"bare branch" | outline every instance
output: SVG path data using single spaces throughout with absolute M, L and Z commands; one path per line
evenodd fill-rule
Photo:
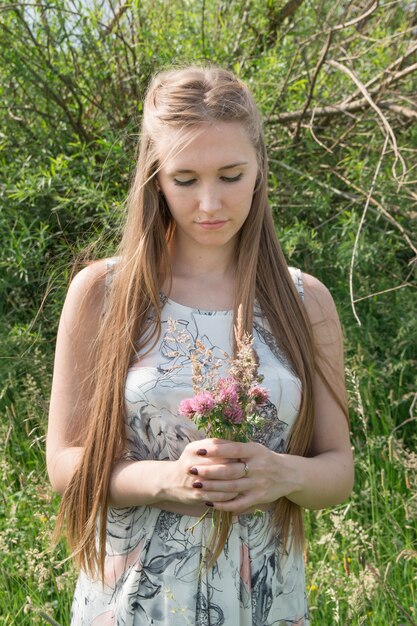
M 313 176 L 309 174 L 291 166 L 284 162 L 276 159 L 271 158 L 269 161 L 276 164 L 284 169 L 293 173 L 299 176 L 307 179 L 313 182 L 318 186 L 330 191 L 336 195 L 345 199 L 351 202 L 358 202 L 358 198 L 351 194 L 342 191 L 330 185 L 324 183 Z
M 370 7 L 362 14 L 356 18 L 347 22 L 332 27 L 332 31 L 335 31 L 344 29 L 358 24 L 364 20 L 368 17 L 377 9 L 379 4 L 378 0 L 373 0 Z
M 11 3 L 6 5 L 0 6 L 0 12 L 6 12 L 4 11 L 19 9 L 25 7 L 33 7 L 37 8 L 41 7 L 43 9 L 54 10 L 58 10 L 58 7 L 52 5 L 46 4 L 42 4 L 38 2 L 32 2 L 34 3 L 26 2 L 18 2 L 16 3 Z M 69 8 L 59 7 L 59 12 L 66 13 L 73 15 L 79 16 L 79 11 L 71 11 Z
M 316 185 L 333 193 L 337 196 L 353 203 L 360 203 L 363 201 L 356 195 L 342 191 L 333 186 L 323 182 L 310 174 L 287 164 L 280 160 L 271 158 L 269 161 L 290 172 L 295 174 L 301 178 L 306 178 Z M 395 219 L 375 197 L 369 197 L 369 204 L 374 205 L 379 212 L 383 215 L 385 219 L 395 226 L 401 233 L 404 239 L 414 254 L 417 260 L 417 248 L 411 240 L 403 225 Z M 332 169 L 332 174 L 341 180 L 345 184 L 353 189 L 361 195 L 367 197 L 369 193 L 353 183 L 341 174 Z
M 409 119 L 413 119 L 417 120 L 417 111 L 411 109 L 394 103 L 389 102 L 385 102 L 381 108 L 386 108 L 393 112 L 401 115 Z
M 327 152 L 330 154 L 333 154 L 333 150 L 330 148 L 319 139 L 316 134 L 314 130 L 314 113 L 309 123 L 307 126 L 314 140 L 317 144 Z
M 397 181 L 396 168 L 397 161 L 400 161 L 403 170 L 402 179 L 405 175 L 406 171 L 406 165 L 398 149 L 396 138 L 391 126 L 379 107 L 378 107 L 365 87 L 353 71 L 344 65 L 334 60 L 329 60 L 327 63 L 333 67 L 339 69 L 348 75 L 357 86 L 369 104 L 375 111 L 381 120 L 384 128 L 390 140 L 391 145 L 394 151 L 395 157 L 394 163 L 392 169 L 394 177 Z
M 21 59 L 22 63 L 26 65 L 33 78 L 33 82 L 43 87 L 44 93 L 59 105 L 65 113 L 72 127 L 83 141 L 91 141 L 91 137 L 89 133 L 80 122 L 76 120 L 70 109 L 67 105 L 64 98 L 56 91 L 52 90 L 47 82 L 42 75 L 35 71 L 33 67 L 29 65 L 23 57 Z
M 242 18 L 239 29 L 232 52 L 233 59 L 237 53 L 239 49 L 242 37 L 244 32 L 246 32 L 249 14 L 249 8 L 250 0 L 246 0 L 245 4 L 242 10 Z
M 117 25 L 123 15 L 129 7 L 131 3 L 130 0 L 127 0 L 119 6 L 114 15 L 112 19 L 107 26 L 103 29 L 103 36 L 109 35 L 114 29 Z
M 320 56 L 315 69 L 310 85 L 309 93 L 307 99 L 299 117 L 293 138 L 293 142 L 297 141 L 299 137 L 301 122 L 304 116 L 313 97 L 314 90 L 319 73 L 324 63 L 332 41 L 333 33 L 334 32 L 330 31 L 327 38 L 326 42 L 321 51 Z
M 417 43 L 410 46 L 406 52 L 381 72 L 375 76 L 364 85 L 372 95 L 373 94 L 380 89 L 378 87 L 369 91 L 369 87 L 376 83 L 384 76 L 388 74 L 390 76 L 383 82 L 383 86 L 386 87 L 397 81 L 406 74 L 394 73 L 393 72 L 396 68 L 401 67 L 404 62 L 417 51 Z M 356 98 L 361 92 L 358 90 L 348 96 L 343 102 L 344 105 Z M 408 66 L 407 73 L 414 70 L 416 66 Z
M 348 96 L 341 103 L 310 109 L 303 107 L 302 110 L 280 113 L 276 118 L 278 122 L 285 123 L 296 121 L 305 116 L 317 118 L 322 117 L 330 117 L 342 114 L 356 113 L 372 106 L 368 98 L 357 98 L 358 94 L 364 95 L 360 87 L 356 92 Z M 375 96 L 384 91 L 394 83 L 417 70 L 417 62 L 400 71 L 394 72 L 391 70 L 401 66 L 404 61 L 410 56 L 417 51 L 417 43 L 409 48 L 405 54 L 399 58 L 375 78 L 369 81 L 365 85 L 361 84 L 366 90 L 371 85 L 378 81 L 384 76 L 388 75 L 385 80 L 371 90 L 368 90 L 368 95 Z M 390 102 L 379 102 L 378 106 L 382 109 L 386 108 L 391 110 L 410 119 L 415 117 L 415 113 L 412 109 L 404 107 L 397 108 L 393 108 L 394 103 Z M 271 121 L 271 113 L 267 122 Z
M 290 77 L 292 77 L 292 73 L 298 56 L 294 54 L 291 60 L 291 62 L 287 72 L 283 83 L 273 105 L 266 119 L 266 123 L 268 123 L 272 117 L 273 113 L 281 99 L 284 92 L 287 87 Z
M 362 301 L 388 293 L 402 289 L 406 287 L 416 288 L 416 286 L 407 280 L 399 285 L 379 291 L 354 299 L 355 304 Z
M 78 89 L 70 77 L 64 76 L 57 70 L 47 57 L 43 48 L 35 36 L 27 21 L 20 10 L 14 10 L 15 15 L 17 16 L 30 38 L 40 58 L 47 64 L 49 68 L 57 77 L 69 90 L 73 96 L 78 108 L 78 115 L 76 120 L 70 109 L 66 104 L 65 99 L 58 91 L 54 91 L 42 75 L 35 71 L 33 67 L 28 61 L 27 57 L 21 57 L 22 62 L 34 76 L 37 82 L 44 85 L 45 90 L 65 112 L 72 126 L 83 139 L 89 141 L 89 134 L 82 124 L 83 104 L 78 94 Z
M 344 114 L 348 115 L 370 108 L 370 103 L 364 98 L 345 105 L 343 104 L 328 105 L 323 107 L 312 108 L 305 111 L 305 116 L 314 116 L 315 118 L 324 117 L 332 117 Z M 301 116 L 302 110 L 287 112 L 281 113 L 272 119 L 284 124 L 293 122 L 299 119 Z M 396 111 L 397 112 L 404 115 L 409 118 L 414 116 L 416 112 L 411 109 L 404 107 L 398 107 Z M 379 102 L 378 105 L 380 109 L 392 109 L 393 103 L 388 101 L 389 102 Z
M 290 0 L 277 12 L 273 4 L 268 11 L 268 28 L 267 41 L 268 47 L 275 45 L 277 38 L 277 34 L 285 19 L 293 17 L 300 6 L 303 4 L 304 0 Z
M 376 198 L 372 197 L 370 200 L 370 204 L 374 205 L 380 211 L 387 221 L 394 225 L 401 233 L 403 237 L 407 244 L 413 252 L 415 256 L 415 258 L 411 260 L 412 264 L 417 258 L 417 248 L 411 240 L 408 234 L 402 224 L 395 219 Z M 367 192 L 349 180 L 338 172 L 332 170 L 333 175 L 334 175 L 341 180 L 347 185 L 351 187 L 362 195 L 366 197 Z
M 411 73 L 417 70 L 417 63 L 415 63 L 394 74 L 385 82 L 383 83 L 383 87 L 390 86 L 394 80 L 398 80 Z
M 282 23 L 286 18 L 292 17 L 301 5 L 303 4 L 304 0 L 289 0 L 279 12 L 276 21 L 278 25 Z
M 361 326 L 361 322 L 356 311 L 355 302 L 353 292 L 353 272 L 360 236 L 365 220 L 370 201 L 372 197 L 373 191 L 385 154 L 389 139 L 389 135 L 387 133 L 383 148 L 375 171 L 367 197 L 360 221 L 357 231 L 354 244 L 349 271 L 349 286 L 351 305 L 354 316 L 359 326 Z

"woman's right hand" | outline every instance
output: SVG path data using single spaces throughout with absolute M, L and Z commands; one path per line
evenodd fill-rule
M 189 506 L 203 505 L 214 500 L 218 502 L 223 502 L 234 499 L 239 493 L 237 483 L 234 489 L 230 490 L 230 482 L 236 482 L 243 476 L 242 463 L 238 461 L 228 459 L 218 454 L 225 440 L 217 439 L 204 439 L 191 442 L 185 447 L 183 452 L 177 461 L 170 462 L 171 467 L 167 466 L 164 470 L 169 472 L 167 483 L 163 490 L 164 496 L 163 503 L 171 502 L 180 503 Z M 204 468 L 205 479 L 210 481 L 210 490 L 206 487 L 201 477 L 201 468 Z M 155 505 L 161 505 L 162 501 Z

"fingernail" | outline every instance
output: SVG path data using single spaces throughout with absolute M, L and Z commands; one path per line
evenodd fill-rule
M 195 481 L 192 486 L 195 488 L 202 488 L 203 486 L 202 482 L 198 481 Z
M 211 502 L 205 502 L 205 505 L 209 507 L 213 507 L 215 505 Z
M 194 475 L 198 475 L 198 469 L 196 467 L 192 467 L 189 471 L 190 471 L 190 473 Z
M 205 449 L 200 449 L 196 451 L 197 455 L 203 456 L 207 455 L 207 450 Z

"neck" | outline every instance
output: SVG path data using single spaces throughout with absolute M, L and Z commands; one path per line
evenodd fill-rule
M 235 281 L 235 270 L 234 255 L 218 247 L 214 249 L 200 247 L 193 254 L 189 248 L 170 246 L 170 252 L 172 267 L 172 281 L 167 282 L 163 287 L 164 292 L 177 302 L 189 306 L 211 310 L 229 310 L 233 308 Z
M 180 276 L 184 278 L 196 278 L 206 276 L 221 279 L 234 276 L 235 272 L 235 262 L 234 247 L 228 246 L 212 248 L 197 246 L 193 249 L 181 247 L 172 242 L 170 246 L 170 253 L 173 276 Z

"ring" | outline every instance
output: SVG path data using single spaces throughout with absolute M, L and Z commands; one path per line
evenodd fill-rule
M 244 463 L 244 477 L 247 477 L 249 473 L 249 468 L 247 463 L 246 462 L 242 462 Z

